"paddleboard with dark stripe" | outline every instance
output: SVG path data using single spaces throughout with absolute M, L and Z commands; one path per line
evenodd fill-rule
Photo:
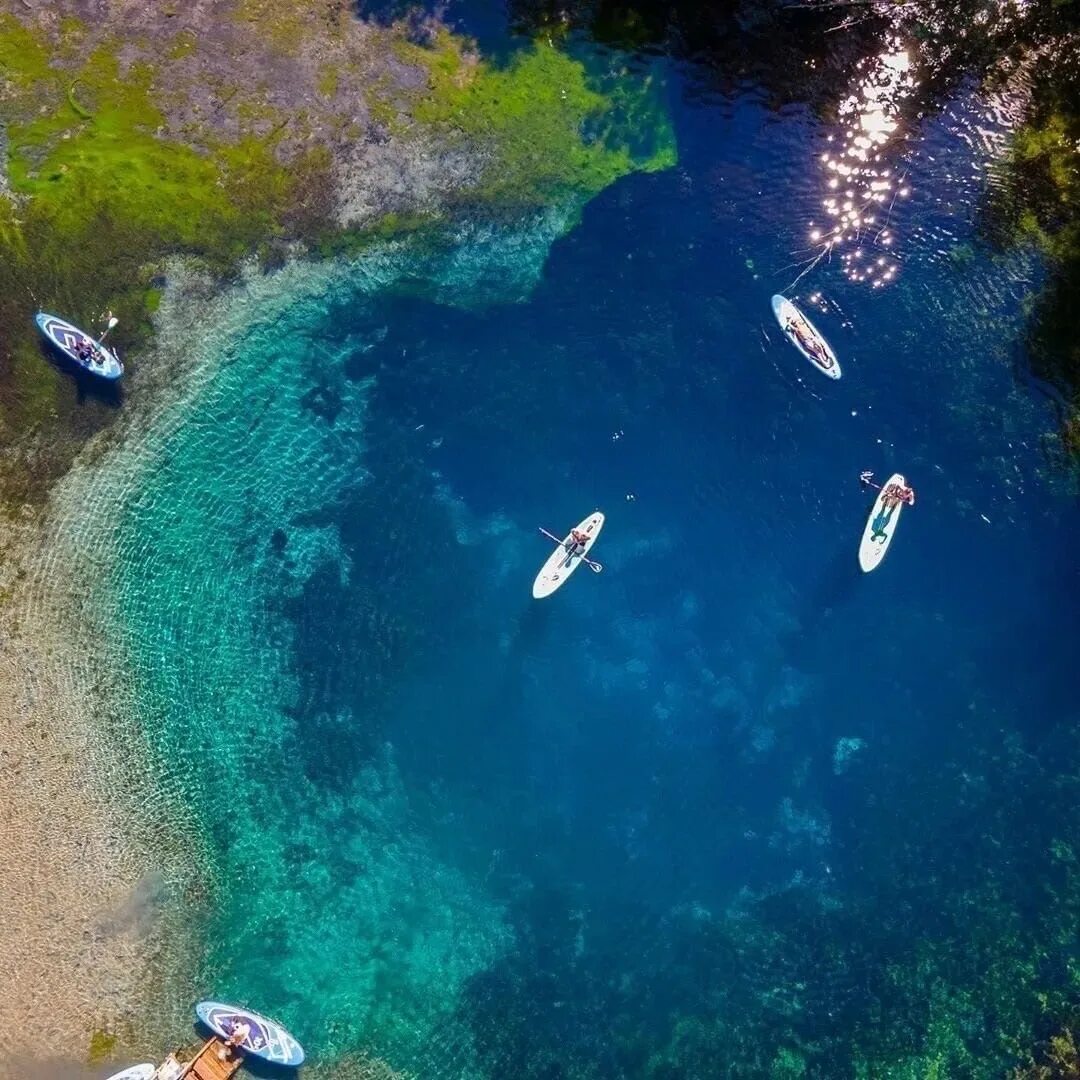
M 302 1064 L 305 1056 L 302 1047 L 290 1033 L 276 1022 L 249 1010 L 237 1006 L 209 1001 L 197 1003 L 196 1013 L 200 1021 L 216 1034 L 225 1039 L 230 1038 L 241 1024 L 247 1025 L 248 1032 L 240 1046 L 243 1051 L 274 1064 L 294 1067 Z
M 47 340 L 78 366 L 89 373 L 108 380 L 118 379 L 123 373 L 123 366 L 116 354 L 85 332 L 59 317 L 45 313 L 38 313 L 35 317 L 36 324 Z M 94 351 L 95 360 L 84 360 L 78 354 L 75 349 L 82 343 L 88 344 Z

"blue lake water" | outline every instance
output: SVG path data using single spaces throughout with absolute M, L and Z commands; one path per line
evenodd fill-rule
M 381 287 L 367 277 L 295 298 L 237 342 L 181 426 L 162 436 L 139 488 L 128 493 L 115 597 L 140 674 L 147 729 L 216 868 L 203 989 L 283 1018 L 319 1059 L 363 1048 L 425 1076 L 645 1075 L 648 1037 L 661 1044 L 717 978 L 753 997 L 789 984 L 783 966 L 752 979 L 674 926 L 736 924 L 747 898 L 795 888 L 829 911 L 866 898 L 867 808 L 883 775 L 906 777 L 1008 732 L 1029 746 L 1073 698 L 1077 507 L 1062 495 L 1051 407 L 1023 375 L 1023 299 L 1041 280 L 1032 257 L 988 252 L 974 231 L 988 163 L 1001 150 L 1005 119 L 969 93 L 880 151 L 892 177 L 876 221 L 817 263 L 789 294 L 809 310 L 845 367 L 839 384 L 823 379 L 781 338 L 768 305 L 815 253 L 809 233 L 828 217 L 828 152 L 845 129 L 794 105 L 775 111 L 753 84 L 722 94 L 671 66 L 668 95 L 680 151 L 677 169 L 622 180 L 586 206 L 577 226 L 553 244 L 533 290 L 499 303 L 458 268 L 420 255 Z M 870 501 L 857 482 L 865 469 L 904 472 L 918 493 L 880 570 L 861 575 L 855 553 Z M 596 507 L 606 512 L 598 576 L 582 571 L 550 601 L 531 601 L 530 581 L 550 550 L 537 526 L 561 533 Z M 544 254 L 508 227 L 470 241 L 497 265 Z M 895 844 L 909 813 L 923 830 L 949 821 L 897 804 Z M 187 778 L 207 756 L 222 764 L 219 782 L 194 786 Z M 826 979 L 817 992 L 829 1017 L 850 999 Z

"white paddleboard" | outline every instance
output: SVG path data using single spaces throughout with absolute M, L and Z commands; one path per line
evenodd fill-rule
M 533 583 L 532 596 L 536 599 L 546 598 L 560 588 L 581 563 L 582 559 L 580 555 L 571 557 L 567 552 L 571 541 L 569 533 L 564 539 L 544 564 Z M 576 526 L 577 531 L 587 536 L 584 554 L 588 553 L 600 532 L 604 523 L 604 516 L 600 511 L 596 511 Z
M 903 474 L 893 474 L 883 485 L 868 517 L 861 540 L 859 550 L 859 565 L 864 572 L 870 572 L 880 564 L 891 542 L 897 526 L 904 503 L 900 502 L 890 511 L 884 507 L 884 492 L 892 485 L 907 486 Z
M 775 294 L 771 301 L 773 312 L 786 337 L 815 368 L 830 378 L 837 380 L 841 378 L 841 369 L 835 354 L 824 337 L 796 305 L 780 294 Z M 805 348 L 793 331 L 788 328 L 790 321 L 798 324 L 805 335 L 814 340 L 820 350 L 821 355 L 816 355 Z
M 112 1075 L 106 1080 L 152 1080 L 157 1070 L 153 1064 L 142 1064 L 130 1067 L 118 1073 Z

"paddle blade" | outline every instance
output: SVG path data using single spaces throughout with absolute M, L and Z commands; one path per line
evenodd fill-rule
M 118 324 L 118 318 L 114 317 L 110 317 L 106 328 L 110 330 Z

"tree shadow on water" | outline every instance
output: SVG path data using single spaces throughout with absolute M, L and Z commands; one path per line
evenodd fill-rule
M 386 27 L 394 25 L 404 29 L 407 38 L 412 44 L 423 47 L 435 45 L 439 28 L 448 26 L 455 32 L 474 39 L 487 61 L 505 59 L 516 46 L 525 47 L 531 39 L 525 36 L 515 42 L 506 10 L 502 4 L 483 4 L 449 3 L 444 0 L 353 0 L 353 12 L 363 21 Z

